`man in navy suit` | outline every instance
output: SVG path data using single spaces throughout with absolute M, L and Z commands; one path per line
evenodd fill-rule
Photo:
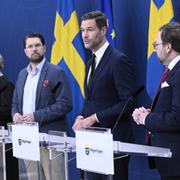
M 151 145 L 161 147 L 170 148 L 172 154 L 172 158 L 154 158 L 155 162 L 155 166 L 158 170 L 160 174 L 162 180 L 180 180 L 180 171 L 179 167 L 180 161 L 180 23 L 171 23 L 161 27 L 154 44 L 155 51 L 159 59 L 160 63 L 164 64 L 168 69 L 166 77 L 164 76 L 160 84 L 158 92 L 153 102 L 151 110 L 147 109 L 143 107 L 135 109 L 133 113 L 133 117 L 137 124 L 145 126 L 150 132 L 150 139 Z
M 64 71 L 57 66 L 49 63 L 50 62 L 46 61 L 45 54 L 46 48 L 44 39 L 42 35 L 38 33 L 31 33 L 26 36 L 23 41 L 24 45 L 24 51 L 30 62 L 29 65 L 20 72 L 17 80 L 13 97 L 12 107 L 12 111 L 13 121 L 16 122 L 26 121 L 31 122 L 38 122 L 40 131 L 46 133 L 50 130 L 57 131 L 67 131 L 67 124 L 66 115 L 72 108 L 71 93 L 67 78 Z M 48 180 L 50 179 L 49 166 L 48 160 L 43 158 L 49 154 L 45 151 L 41 151 L 42 158 L 41 161 L 44 172 L 44 179 Z M 30 169 L 29 165 L 31 165 L 34 163 L 30 163 L 27 168 Z M 42 153 L 46 154 L 43 157 Z
M 94 11 L 84 15 L 82 18 L 81 27 L 81 31 L 84 44 L 87 49 L 91 49 L 93 54 L 93 58 L 88 61 L 86 67 L 86 74 L 84 84 L 85 96 L 85 100 L 84 107 L 80 116 L 77 117 L 73 127 L 74 130 L 79 130 L 79 129 L 93 126 L 109 128 L 113 129 L 113 138 L 116 140 L 129 142 L 131 138 L 131 132 L 129 119 L 129 115 L 133 109 L 133 102 L 129 103 L 124 111 L 118 124 L 114 127 L 118 117 L 126 103 L 129 97 L 131 97 L 134 87 L 135 78 L 131 62 L 128 60 L 127 56 L 122 53 L 118 50 L 111 47 L 108 42 L 106 38 L 107 24 L 107 20 L 106 16 L 102 13 L 98 11 Z M 115 161 L 115 176 L 112 178 L 114 179 L 128 180 L 128 163 L 129 157 L 125 155 L 125 157 Z M 85 179 L 92 180 L 108 179 L 110 177 L 96 173 L 85 172 Z M 92 76 L 92 71 L 94 72 Z

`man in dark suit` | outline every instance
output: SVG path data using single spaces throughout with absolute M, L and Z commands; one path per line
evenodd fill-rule
M 113 139 L 121 141 L 130 141 L 130 136 L 131 132 L 129 119 L 129 115 L 133 108 L 133 103 L 129 103 L 126 108 L 119 122 L 115 128 L 115 124 L 118 118 L 118 117 L 126 103 L 128 99 L 132 94 L 134 88 L 134 84 L 135 80 L 132 66 L 126 55 L 125 55 L 118 50 L 111 47 L 108 42 L 106 38 L 107 24 L 107 20 L 106 16 L 102 13 L 98 11 L 94 11 L 84 15 L 82 18 L 81 27 L 81 31 L 84 44 L 87 49 L 91 49 L 94 57 L 87 62 L 86 69 L 86 74 L 84 84 L 85 96 L 85 100 L 84 107 L 80 116 L 77 117 L 73 127 L 74 130 L 79 130 L 79 129 L 93 126 L 109 128 L 113 129 Z M 114 179 L 128 180 L 128 163 L 129 157 L 127 156 L 124 158 L 120 158 L 119 160 L 115 160 L 115 176 L 112 178 Z M 95 173 L 85 172 L 85 179 L 91 180 L 108 179 L 107 176 Z M 92 76 L 92 70 L 94 73 Z
M 57 66 L 49 63 L 45 58 L 45 54 L 46 48 L 43 36 L 38 33 L 32 33 L 27 35 L 24 39 L 24 50 L 26 55 L 30 61 L 28 67 L 22 70 L 19 74 L 16 84 L 13 98 L 12 107 L 12 114 L 14 122 L 24 121 L 33 122 L 38 122 L 40 131 L 46 133 L 50 130 L 57 131 L 67 131 L 67 123 L 66 116 L 68 112 L 72 110 L 71 93 L 67 78 L 64 71 Z M 50 179 L 49 170 L 50 169 L 48 161 L 44 162 L 42 157 L 41 161 L 44 172 L 45 179 L 48 180 Z M 41 154 L 45 152 L 42 150 Z
M 154 47 L 160 62 L 166 66 L 169 70 L 167 71 L 166 76 L 164 75 L 161 81 L 158 92 L 153 102 L 151 110 L 147 109 L 143 107 L 136 109 L 133 113 L 133 117 L 137 124 L 144 125 L 150 132 L 150 139 L 151 145 L 161 147 L 170 148 L 172 155 L 172 159 L 164 158 L 154 158 L 155 162 L 155 166 L 158 170 L 160 174 L 162 180 L 180 180 L 180 172 L 179 168 L 180 160 L 180 101 L 180 23 L 171 23 L 161 27 L 154 44 Z

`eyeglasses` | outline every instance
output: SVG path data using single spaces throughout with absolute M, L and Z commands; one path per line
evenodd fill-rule
M 36 49 L 40 48 L 41 46 L 42 48 L 42 44 L 38 43 L 33 45 L 29 45 L 25 48 L 32 49 L 33 49 L 33 47 Z
M 154 49 L 157 49 L 158 46 L 162 44 L 164 44 L 164 42 L 159 42 L 161 43 L 154 42 L 153 45 Z

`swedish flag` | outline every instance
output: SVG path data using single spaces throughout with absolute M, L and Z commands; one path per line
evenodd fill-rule
M 108 41 L 111 45 L 111 46 L 115 47 L 115 33 L 113 19 L 112 1 L 110 0 L 99 0 L 97 1 L 96 2 L 96 8 L 105 14 L 108 20 L 108 26 L 106 36 Z
M 83 105 L 84 95 L 84 93 L 83 87 L 85 72 L 85 67 L 84 58 L 85 60 L 84 50 L 80 34 L 79 26 L 76 12 L 74 9 L 74 4 L 73 0 L 69 1 L 70 0 L 59 0 L 56 15 L 54 33 L 55 41 L 52 48 L 51 55 L 51 62 L 54 64 L 61 66 L 65 71 L 69 79 L 70 84 L 72 92 L 73 102 L 73 109 L 71 113 L 68 115 L 69 124 L 71 128 L 75 118 L 79 113 Z
M 148 53 L 147 70 L 146 83 L 147 91 L 151 99 L 153 98 L 156 92 L 158 85 L 159 84 L 161 75 L 164 70 L 164 66 L 160 64 L 159 63 L 155 51 L 154 53 L 153 45 L 152 45 L 155 40 L 158 33 L 159 28 L 163 25 L 168 23 L 169 22 L 173 21 L 174 14 L 173 12 L 173 8 L 171 0 L 151 0 L 150 9 L 149 24 L 148 43 Z

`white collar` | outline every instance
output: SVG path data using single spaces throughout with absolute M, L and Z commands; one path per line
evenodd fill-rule
M 101 59 L 104 54 L 104 53 L 109 45 L 109 43 L 107 40 L 103 45 L 103 46 L 98 49 L 94 54 L 96 55 L 96 68 L 99 63 Z
M 175 65 L 180 61 L 180 55 L 176 56 L 169 64 L 168 67 L 171 71 Z

